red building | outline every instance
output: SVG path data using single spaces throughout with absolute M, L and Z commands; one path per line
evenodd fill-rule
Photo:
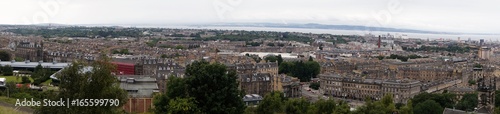
M 128 63 L 112 62 L 112 64 L 116 65 L 117 75 L 134 75 L 135 73 L 135 65 L 133 64 Z

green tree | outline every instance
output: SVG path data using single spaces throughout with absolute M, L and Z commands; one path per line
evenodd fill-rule
M 267 56 L 263 59 L 267 62 L 276 62 L 278 58 L 276 56 L 272 55 L 271 56 Z
M 154 112 L 158 114 L 168 112 L 169 105 L 170 101 L 170 98 L 187 98 L 187 90 L 186 92 L 187 86 L 184 79 L 173 76 L 170 76 L 168 79 L 166 87 L 167 87 L 166 90 L 167 90 L 164 94 L 155 96 L 155 98 L 154 102 L 155 108 Z
M 316 76 L 320 73 L 321 67 L 318 62 L 314 61 L 309 61 L 305 62 L 301 61 L 296 61 L 294 62 L 283 62 L 279 67 L 278 72 L 281 74 L 287 74 L 292 76 L 297 77 L 303 82 L 311 81 L 309 80 L 312 78 L 316 78 Z
M 24 59 L 20 57 L 16 57 L 14 58 L 16 62 L 21 62 L 25 60 L 26 59 Z
M 197 100 L 199 106 L 202 112 L 222 114 L 225 113 L 243 113 L 245 106 L 242 99 L 244 94 L 243 91 L 239 90 L 238 87 L 237 76 L 235 70 L 228 71 L 226 66 L 220 63 L 210 64 L 204 60 L 199 62 L 195 62 L 187 66 L 186 71 L 187 86 L 189 95 L 193 97 Z
M 169 106 L 167 110 L 168 112 L 168 114 L 196 114 L 201 113 L 197 106 L 196 105 L 194 98 L 176 98 L 174 99 L 169 101 Z
M 320 86 L 320 83 L 318 82 L 314 82 L 310 83 L 309 87 L 315 90 L 318 90 Z
M 381 55 L 380 55 L 376 57 L 380 60 L 383 60 L 385 57 Z
M 13 74 L 13 68 L 9 65 L 5 65 L 4 67 L 3 65 L 2 72 L 4 76 L 12 76 Z
M 456 95 L 451 93 L 434 94 L 423 92 L 425 93 L 421 93 L 415 96 L 411 99 L 413 103 L 416 107 L 416 105 L 423 102 L 427 100 L 432 100 L 440 104 L 441 107 L 451 108 L 455 105 L 456 99 Z
M 308 75 L 313 78 L 317 78 L 315 77 L 320 73 L 321 69 L 321 67 L 319 63 L 315 61 L 307 61 L 309 62 L 305 62 L 305 68 L 308 69 L 304 72 L 306 72 L 306 75 Z
M 361 106 L 357 108 L 355 112 L 353 113 L 358 114 L 385 114 L 387 113 L 385 109 L 387 108 L 381 103 L 383 102 L 375 102 L 368 98 L 367 98 L 364 105 Z
M 73 107 L 69 108 L 61 107 L 41 107 L 36 109 L 36 113 L 40 113 L 44 114 L 49 113 L 54 113 L 58 114 L 65 113 L 70 113 L 103 114 L 103 113 L 110 114 L 117 113 L 121 113 L 122 106 L 126 103 L 127 94 L 125 90 L 121 89 L 119 86 L 118 81 L 114 75 L 112 75 L 112 71 L 114 71 L 114 65 L 110 64 L 108 57 L 104 57 L 103 60 L 96 61 L 91 64 L 92 69 L 87 68 L 88 65 L 80 62 L 74 62 L 70 65 L 61 71 L 57 76 L 60 81 L 58 94 L 53 96 L 48 97 L 47 99 L 58 100 L 61 98 L 82 99 L 118 99 L 119 101 L 118 106 L 104 106 L 82 107 Z M 89 71 L 84 73 L 84 69 L 88 69 Z
M 444 109 L 440 106 L 441 105 L 433 100 L 427 100 L 421 103 L 418 103 L 414 108 L 414 110 L 413 110 L 415 114 L 442 114 L 442 113 Z
M 279 65 L 279 69 L 278 70 L 280 71 L 277 71 L 281 74 L 287 74 L 291 73 L 294 66 L 295 65 L 291 62 L 283 62 L 283 63 Z
M 246 107 L 246 108 L 243 114 L 257 114 L 256 111 L 256 107 Z
M 22 78 L 22 82 L 20 83 L 25 84 L 31 83 L 31 81 L 28 77 L 24 76 Z
M 309 61 L 314 61 L 312 57 L 313 56 L 309 56 L 308 62 Z
M 331 99 L 325 100 L 321 99 L 317 101 L 312 105 L 317 109 L 316 112 L 312 112 L 315 114 L 332 114 L 334 110 L 335 109 L 337 104 L 334 100 L 335 99 L 329 98 Z
M 482 68 L 483 66 L 481 64 L 477 63 L 475 63 L 473 67 L 476 68 Z
M 283 61 L 283 58 L 282 58 L 281 54 L 277 56 L 278 67 Z
M 284 109 L 283 108 L 285 99 L 282 92 L 276 91 L 277 92 L 272 92 L 265 95 L 264 99 L 260 102 L 258 106 L 257 105 L 256 113 L 261 114 L 271 114 L 276 113 L 283 112 Z
M 36 66 L 34 70 L 34 72 L 36 72 L 43 69 L 43 65 L 42 67 L 40 63 L 39 65 Z
M 306 100 L 304 98 L 300 98 L 298 99 L 289 99 L 285 104 L 285 112 L 288 114 L 307 114 L 309 106 L 310 106 L 310 103 Z
M 385 94 L 387 95 L 383 95 L 385 96 L 380 100 L 383 105 L 385 108 L 385 112 L 390 113 L 396 112 L 397 111 L 393 100 L 393 95 L 391 94 Z
M 44 82 L 50 79 L 50 74 L 51 76 L 54 72 L 49 69 L 50 68 L 45 68 L 39 69 L 37 65 L 37 68 L 35 68 L 35 72 L 33 72 L 31 76 L 34 81 L 33 82 L 34 85 L 39 85 Z
M 495 105 L 496 107 L 500 107 L 500 94 L 495 94 Z M 496 90 L 495 93 L 500 93 L 500 90 Z
M 177 49 L 184 49 L 186 48 L 181 45 L 178 45 L 174 48 Z
M 10 61 L 11 60 L 11 56 L 8 52 L 4 51 L 0 51 L 0 60 L 3 61 Z
M 185 74 L 186 78 L 182 79 L 178 78 L 169 78 L 169 81 L 167 85 L 167 90 L 165 94 L 157 96 L 156 99 L 161 101 L 155 101 L 155 113 L 164 113 L 168 111 L 168 107 L 170 107 L 170 100 L 178 98 L 192 98 L 194 99 L 193 103 L 196 105 L 200 112 L 209 113 L 219 114 L 234 113 L 244 113 L 245 107 L 242 99 L 244 92 L 238 89 L 238 85 L 236 73 L 234 70 L 228 71 L 226 66 L 222 64 L 218 63 L 211 64 L 205 61 L 196 61 L 191 64 L 187 66 Z M 169 83 L 175 81 L 175 83 Z
M 162 54 L 161 57 L 162 58 L 166 58 L 169 57 L 165 54 Z
M 399 112 L 402 114 L 413 114 L 413 108 L 412 104 L 413 104 L 411 100 L 408 100 L 407 104 L 404 106 L 400 108 Z
M 473 111 L 475 107 L 477 107 L 479 101 L 478 100 L 478 95 L 476 94 L 465 94 L 461 100 L 456 104 L 456 108 L 462 110 L 469 111 Z
M 344 101 L 339 101 L 338 104 L 334 109 L 334 110 L 333 114 L 349 114 L 351 113 L 349 105 Z

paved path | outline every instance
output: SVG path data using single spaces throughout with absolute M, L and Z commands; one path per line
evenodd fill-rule
M 34 110 L 28 107 L 21 107 L 17 106 L 1 101 L 0 102 L 0 106 L 5 107 L 13 108 L 15 110 L 20 112 L 25 113 L 33 114 L 34 112 Z

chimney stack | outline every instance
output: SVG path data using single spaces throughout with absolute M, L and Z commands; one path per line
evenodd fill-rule
M 379 34 L 378 39 L 378 48 L 382 47 L 381 46 L 381 36 Z

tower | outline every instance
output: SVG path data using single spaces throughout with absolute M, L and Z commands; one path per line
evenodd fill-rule
M 478 92 L 479 102 L 478 107 L 482 107 L 487 110 L 487 111 L 492 112 L 494 108 L 495 100 L 496 81 L 496 77 L 490 76 L 484 76 L 478 80 Z
M 378 39 L 378 48 L 382 47 L 381 46 L 381 36 L 379 34 Z

